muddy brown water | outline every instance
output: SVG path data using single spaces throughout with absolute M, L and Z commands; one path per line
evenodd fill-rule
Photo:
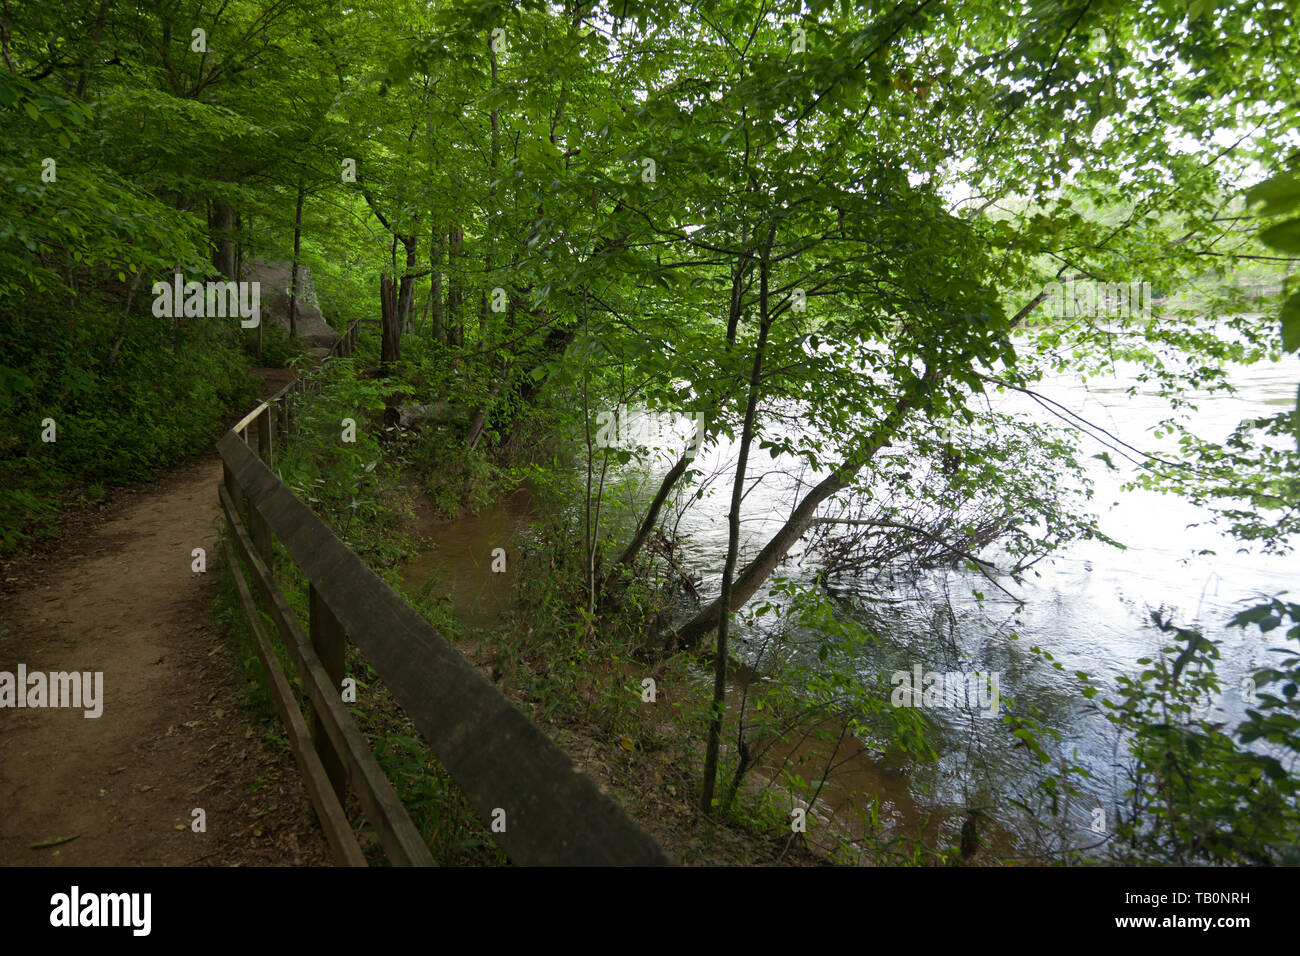
M 431 505 L 423 501 L 417 502 L 414 530 L 423 542 L 423 548 L 403 566 L 403 580 L 409 592 L 444 596 L 450 601 L 457 619 L 468 630 L 490 628 L 499 623 L 502 615 L 511 605 L 517 581 L 516 548 L 521 535 L 529 528 L 535 515 L 536 503 L 528 488 L 520 488 L 489 509 L 453 520 L 440 519 Z M 504 549 L 504 562 L 494 553 L 495 549 Z

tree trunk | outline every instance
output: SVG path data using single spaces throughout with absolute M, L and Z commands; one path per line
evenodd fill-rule
M 218 202 L 214 204 L 211 224 L 214 244 L 213 265 L 223 275 L 229 279 L 239 279 L 236 273 L 234 232 L 235 214 L 233 206 L 225 202 Z
M 294 235 L 294 243 L 290 294 L 289 327 L 291 339 L 296 337 L 296 323 L 298 299 L 298 282 L 300 255 L 300 246 L 303 204 L 304 200 L 304 184 L 301 176 L 298 185 Z
M 485 428 L 488 414 L 506 378 L 505 374 L 498 374 L 485 403 L 475 411 L 467 433 L 466 444 L 466 450 L 471 452 L 475 448 Z
M 380 373 L 386 375 L 391 373 L 393 364 L 400 360 L 400 342 L 397 309 L 397 288 L 391 277 L 386 273 L 381 276 L 381 287 L 380 291 L 381 303 L 382 331 Z
M 447 307 L 447 344 L 452 347 L 463 346 L 464 336 L 462 309 L 463 298 L 461 272 L 461 262 L 463 255 L 463 229 L 453 226 L 448 231 L 448 284 Z
M 485 348 L 491 340 L 492 321 L 489 314 L 488 293 L 488 283 L 496 283 L 494 250 L 496 246 L 501 214 L 500 202 L 496 184 L 500 150 L 498 110 L 494 108 L 490 113 L 489 202 L 489 209 L 484 238 L 484 281 L 480 299 L 480 343 Z M 490 88 L 495 94 L 498 78 L 498 62 L 493 42 L 489 41 L 489 56 L 491 81 Z
M 442 297 L 442 271 L 444 242 L 436 223 L 431 228 L 430 241 L 431 288 L 430 292 L 431 326 L 430 334 L 434 342 L 444 342 L 446 333 L 444 305 Z
M 418 252 L 417 239 L 414 235 L 404 235 L 399 237 L 405 249 L 405 269 L 400 281 L 400 286 L 398 295 L 397 314 L 399 333 L 409 333 L 413 331 L 414 293 L 415 279 L 414 274 Z
M 721 584 L 720 606 L 730 608 L 734 574 L 740 543 L 740 518 L 748 458 L 754 435 L 765 347 L 772 320 L 768 306 L 768 263 L 766 249 L 759 265 L 760 277 L 760 326 L 749 381 L 745 414 L 728 518 L 728 544 Z M 727 646 L 729 634 L 730 610 L 719 614 L 715 663 L 714 689 L 701 793 L 701 811 L 706 814 L 711 812 L 716 779 L 721 732 L 725 708 L 725 697 L 728 662 Z
M 94 50 L 99 42 L 105 25 L 110 4 L 110 0 L 101 0 L 96 16 L 90 39 L 91 43 L 81 63 L 80 73 L 75 88 L 75 94 L 78 99 L 84 99 L 88 83 L 90 66 Z

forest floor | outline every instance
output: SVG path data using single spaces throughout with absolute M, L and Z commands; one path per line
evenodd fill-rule
M 231 644 L 219 631 L 210 612 L 215 585 L 211 575 L 192 572 L 192 549 L 203 547 L 211 565 L 218 543 L 220 459 L 212 449 L 163 473 L 150 483 L 120 490 L 96 510 L 70 515 L 57 537 L 7 564 L 0 573 L 0 671 L 16 674 L 20 663 L 31 672 L 102 672 L 102 715 L 88 720 L 82 708 L 4 709 L 0 724 L 0 865 L 227 865 L 330 864 L 331 857 L 288 748 L 274 723 L 260 723 L 246 706 L 248 682 Z M 261 370 L 263 397 L 277 390 L 295 374 L 287 369 Z M 196 833 L 197 810 L 203 810 L 206 831 Z

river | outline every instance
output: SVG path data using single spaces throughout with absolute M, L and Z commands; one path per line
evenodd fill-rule
M 1032 709 L 1061 736 L 1048 749 L 1085 767 L 1090 775 L 1077 798 L 1053 817 L 1039 804 L 1034 783 L 1043 772 L 1000 720 L 982 720 L 971 710 L 929 710 L 936 726 L 937 762 L 909 761 L 888 753 L 846 774 L 828 799 L 866 788 L 877 798 L 882 831 L 923 828 L 929 836 L 951 841 L 967 809 L 976 808 L 985 816 L 985 835 L 1003 856 L 1041 859 L 1098 842 L 1097 828 L 1127 784 L 1121 772 L 1123 748 L 1096 703 L 1082 696 L 1074 671 L 1083 669 L 1107 691 L 1166 640 L 1149 622 L 1152 609 L 1162 608 L 1180 625 L 1196 624 L 1222 645 L 1219 672 L 1225 691 L 1205 713 L 1230 728 L 1245 715 L 1242 680 L 1270 659 L 1267 648 L 1279 644 L 1253 629 L 1228 629 L 1225 622 L 1256 598 L 1295 588 L 1296 559 L 1247 549 L 1206 522 L 1207 513 L 1178 497 L 1122 488 L 1137 467 L 1112 454 L 1117 470 L 1090 456 L 1105 449 L 1085 441 L 1083 455 L 1096 488 L 1092 501 L 1102 531 L 1128 546 L 1124 551 L 1095 540 L 1075 542 L 1037 566 L 1041 574 L 1005 584 L 1024 604 L 1000 592 L 976 571 L 942 568 L 899 582 L 868 584 L 838 577 L 830 588 L 838 609 L 878 635 L 859 663 L 864 673 L 890 674 L 920 666 L 923 671 L 998 674 L 1001 693 L 1018 713 Z M 442 555 L 484 552 L 481 563 L 422 556 L 407 571 L 413 581 L 438 572 L 450 586 L 460 615 L 484 625 L 508 589 L 486 579 L 488 554 L 479 542 L 527 527 L 529 502 L 520 496 L 484 515 L 433 529 Z M 1047 377 L 1038 392 L 1139 448 L 1159 448 L 1149 431 L 1170 409 L 1155 391 L 1137 385 L 1134 370 L 1118 365 L 1111 374 L 1084 380 L 1068 373 Z M 1204 438 L 1222 439 L 1244 418 L 1274 414 L 1295 402 L 1300 363 L 1293 358 L 1231 369 L 1235 395 L 1200 396 L 1191 425 Z M 728 476 L 679 517 L 686 560 L 703 578 L 702 595 L 716 594 L 725 549 Z M 809 479 L 796 464 L 761 453 L 763 480 L 746 496 L 741 562 L 789 512 L 796 478 Z M 1049 414 L 1028 396 L 1011 392 L 991 397 L 996 409 L 1045 421 Z M 708 471 L 725 468 L 734 448 L 708 448 L 698 463 Z M 809 582 L 818 568 L 797 554 L 780 573 Z M 1036 645 L 1063 665 L 1059 671 L 1029 650 Z M 760 642 L 741 628 L 739 654 Z

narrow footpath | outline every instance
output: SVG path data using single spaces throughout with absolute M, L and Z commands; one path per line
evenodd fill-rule
M 102 672 L 102 715 L 89 719 L 82 708 L 0 708 L 0 865 L 328 865 L 332 859 L 277 721 L 262 721 L 245 706 L 248 686 L 234 641 L 221 633 L 212 614 L 218 551 L 220 460 L 211 450 L 150 483 L 120 492 L 99 521 L 80 516 L 50 553 L 11 561 L 0 585 L 0 672 Z M 206 550 L 208 573 L 192 572 L 193 548 Z M 264 395 L 278 389 L 284 373 L 265 376 Z M 195 831 L 200 809 L 207 830 Z

